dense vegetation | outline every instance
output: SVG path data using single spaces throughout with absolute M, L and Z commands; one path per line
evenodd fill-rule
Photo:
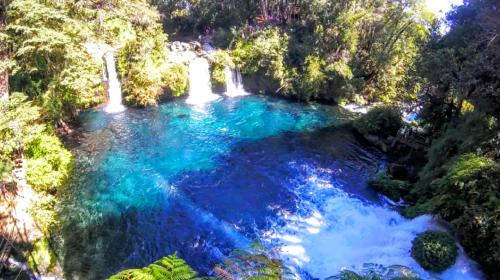
M 412 251 L 412 255 L 423 268 L 433 271 L 438 272 L 446 270 L 454 264 L 458 255 L 458 249 L 453 238 L 444 232 L 434 231 L 429 231 L 418 235 L 413 242 Z
M 270 1 L 224 0 L 155 0 L 158 10 L 146 0 L 67 0 L 5 0 L 0 3 L 0 141 L 0 171 L 3 181 L 13 180 L 13 171 L 21 158 L 25 163 L 27 182 L 46 199 L 38 203 L 33 214 L 45 232 L 58 227 L 58 219 L 53 211 L 73 165 L 71 156 L 55 133 L 82 110 L 103 103 L 106 99 L 103 77 L 106 71 L 103 60 L 96 53 L 111 51 L 115 54 L 126 101 L 132 105 L 144 106 L 155 105 L 165 90 L 173 96 L 183 95 L 188 85 L 188 70 L 185 64 L 169 64 L 165 30 L 173 36 L 206 34 L 216 45 L 228 50 L 217 52 L 212 67 L 212 84 L 218 88 L 225 84 L 225 66 L 240 67 L 248 89 L 253 92 L 284 96 L 306 101 L 319 100 L 337 103 L 354 102 L 360 104 L 377 101 L 396 104 L 396 107 L 379 106 L 353 124 L 358 132 L 384 137 L 394 136 L 403 125 L 399 109 L 410 103 L 421 107 L 419 125 L 431 139 L 426 162 L 417 179 L 410 182 L 394 179 L 390 174 L 380 173 L 369 184 L 395 201 L 402 197 L 412 204 L 405 212 L 409 217 L 431 212 L 451 223 L 468 253 L 479 262 L 492 279 L 500 278 L 500 162 L 500 8 L 496 0 L 469 0 L 448 15 L 449 32 L 441 34 L 438 22 L 419 0 Z
M 425 11 L 421 1 L 224 1 L 191 1 L 157 0 L 160 10 L 165 15 L 164 22 L 168 30 L 172 32 L 213 31 L 214 41 L 223 47 L 232 47 L 236 62 L 241 67 L 245 76 L 250 87 L 268 93 L 276 93 L 304 100 L 321 99 L 341 102 L 345 100 L 382 100 L 388 102 L 398 100 L 410 100 L 416 98 L 415 91 L 405 86 L 409 79 L 408 74 L 414 70 L 414 62 L 422 46 L 428 39 L 433 27 L 436 23 L 432 14 Z

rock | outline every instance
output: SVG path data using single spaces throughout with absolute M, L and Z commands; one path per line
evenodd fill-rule
M 189 44 L 192 49 L 192 50 L 197 51 L 201 51 L 203 50 L 201 45 L 200 43 L 196 41 L 193 41 L 189 43 Z

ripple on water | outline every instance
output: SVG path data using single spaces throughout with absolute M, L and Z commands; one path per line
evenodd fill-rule
M 175 251 L 201 273 L 207 273 L 231 251 L 249 244 L 256 238 L 262 239 L 266 246 L 282 247 L 282 256 L 298 268 L 315 277 L 332 276 L 341 268 L 359 266 L 369 261 L 386 265 L 400 264 L 408 266 L 426 275 L 409 256 L 410 241 L 418 232 L 437 226 L 428 216 L 408 221 L 385 206 L 383 200 L 366 187 L 366 181 L 383 163 L 383 157 L 376 152 L 359 146 L 348 130 L 340 128 L 320 129 L 340 125 L 346 117 L 335 107 L 294 103 L 264 97 L 248 96 L 238 98 L 221 98 L 200 110 L 178 101 L 162 104 L 157 108 L 131 109 L 117 115 L 109 115 L 99 112 L 82 113 L 81 120 L 86 136 L 75 152 L 101 140 L 103 148 L 91 155 L 87 165 L 78 168 L 72 194 L 65 203 L 63 214 L 65 218 L 65 269 L 68 275 L 79 275 L 84 279 L 100 279 L 123 268 L 142 266 Z M 445 279 L 474 279 L 474 266 L 462 255 L 458 265 L 441 275 Z

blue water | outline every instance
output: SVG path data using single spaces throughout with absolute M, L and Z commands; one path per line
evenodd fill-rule
M 347 267 L 355 268 L 367 262 L 377 262 L 384 265 L 402 264 L 424 273 L 409 256 L 408 249 L 415 234 L 435 225 L 430 217 L 409 221 L 390 209 L 385 200 L 366 187 L 366 182 L 384 163 L 384 157 L 374 150 L 361 146 L 344 124 L 351 116 L 336 107 L 298 104 L 265 97 L 248 96 L 239 98 L 224 98 L 201 107 L 188 105 L 182 100 L 162 104 L 157 108 L 131 109 L 119 114 L 111 115 L 98 111 L 86 112 L 81 115 L 82 130 L 79 142 L 73 149 L 77 162 L 73 180 L 62 206 L 64 270 L 68 278 L 101 279 L 126 268 L 144 266 L 175 251 L 201 274 L 210 274 L 214 266 L 236 249 L 248 247 L 257 238 L 267 248 L 277 249 L 285 263 L 291 266 L 301 278 L 328 277 Z M 444 274 L 445 278 L 460 276 L 464 279 L 474 279 L 475 268 L 465 259 L 462 264 Z

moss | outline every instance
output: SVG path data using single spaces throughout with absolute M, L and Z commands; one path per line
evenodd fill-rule
M 446 232 L 432 231 L 427 231 L 427 232 L 420 234 L 413 240 L 412 245 L 411 255 L 424 269 L 436 272 L 441 272 L 452 266 L 455 262 L 458 255 L 458 249 L 453 239 Z
M 395 180 L 384 171 L 378 173 L 368 182 L 368 186 L 372 188 L 376 191 L 386 196 L 394 201 L 398 201 L 402 198 L 409 193 L 409 183 L 399 180 Z
M 394 136 L 403 125 L 401 114 L 397 108 L 390 106 L 379 106 L 374 108 L 364 115 L 354 121 L 354 126 L 356 130 L 360 133 L 364 135 L 375 135 L 385 137 Z

